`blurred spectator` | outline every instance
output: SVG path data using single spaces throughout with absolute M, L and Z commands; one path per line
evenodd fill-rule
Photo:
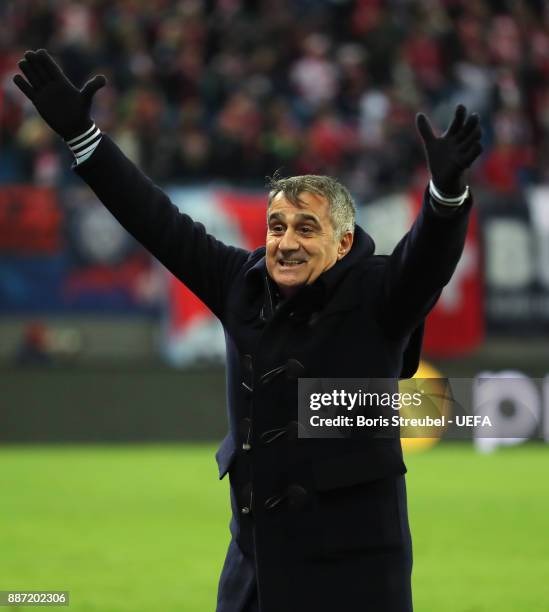
M 21 342 L 16 351 L 15 361 L 18 366 L 43 366 L 52 365 L 53 361 L 51 350 L 48 339 L 48 331 L 45 325 L 40 322 L 31 322 L 26 327 Z
M 530 144 L 529 131 L 526 119 L 520 112 L 509 110 L 497 113 L 494 119 L 495 136 L 493 146 L 485 157 L 482 176 L 486 185 L 495 191 L 504 194 L 511 194 L 516 193 L 527 183 L 533 168 L 534 157 Z
M 290 72 L 290 79 L 294 84 L 297 95 L 295 100 L 300 103 L 303 112 L 306 117 L 323 105 L 331 102 L 336 95 L 338 84 L 338 75 L 335 65 L 328 55 L 330 48 L 330 41 L 324 36 L 315 33 L 305 39 L 303 45 L 303 54 L 294 64 Z
M 73 363 L 78 357 L 82 349 L 82 342 L 81 333 L 75 329 L 67 328 L 52 329 L 40 321 L 30 321 L 23 330 L 23 335 L 15 353 L 15 364 L 21 366 L 49 366 Z
M 50 185 L 72 180 L 64 144 L 36 123 L 34 112 L 10 82 L 18 60 L 26 48 L 48 47 L 58 58 L 71 78 L 82 84 L 91 73 L 106 73 L 110 85 L 96 97 L 95 119 L 100 127 L 113 135 L 127 153 L 157 182 L 225 181 L 245 185 L 259 185 L 278 168 L 288 174 L 312 171 L 336 175 L 350 182 L 360 201 L 407 184 L 416 176 L 421 159 L 413 124 L 414 113 L 420 108 L 444 124 L 458 100 L 482 115 L 486 134 L 485 155 L 478 174 L 485 185 L 498 192 L 510 192 L 534 180 L 548 180 L 549 137 L 549 8 L 540 0 L 500 3 L 487 0 L 316 0 L 151 0 L 144 2 L 121 0 L 4 0 L 0 5 L 0 182 L 33 182 Z

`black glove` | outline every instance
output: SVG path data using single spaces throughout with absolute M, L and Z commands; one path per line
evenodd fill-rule
M 462 195 L 466 186 L 465 171 L 483 151 L 480 143 L 481 131 L 478 114 L 472 114 L 465 120 L 467 109 L 462 105 L 457 105 L 453 120 L 444 134 L 439 137 L 435 136 L 428 118 L 422 113 L 417 114 L 416 119 L 417 128 L 423 140 L 424 148 L 427 161 L 435 187 L 444 195 L 451 197 Z
M 93 124 L 90 114 L 92 99 L 97 90 L 106 85 L 106 78 L 102 75 L 95 76 L 84 85 L 80 90 L 72 84 L 46 50 L 42 49 L 35 51 L 25 51 L 24 59 L 17 63 L 27 79 L 26 81 L 20 74 L 14 76 L 13 81 L 19 88 L 31 101 L 47 124 L 65 140 L 70 140 L 88 130 Z

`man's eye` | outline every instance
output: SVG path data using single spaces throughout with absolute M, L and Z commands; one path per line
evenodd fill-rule
M 284 227 L 280 225 L 273 225 L 275 226 L 271 226 L 271 231 L 275 233 L 279 233 L 284 231 Z
M 312 228 L 307 226 L 303 226 L 300 231 L 305 234 L 309 234 L 313 232 Z

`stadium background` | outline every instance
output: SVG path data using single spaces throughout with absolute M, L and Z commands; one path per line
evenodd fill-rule
M 380 252 L 388 252 L 410 224 L 428 175 L 414 127 L 414 114 L 421 109 L 444 126 L 458 101 L 482 116 L 485 152 L 470 176 L 477 204 L 463 259 L 428 323 L 425 359 L 444 376 L 474 377 L 481 372 L 518 371 L 539 388 L 542 405 L 549 404 L 538 382 L 548 374 L 549 284 L 549 7 L 540 1 L 377 0 L 209 0 L 5 0 L 0 5 L 0 425 L 1 549 L 0 589 L 70 589 L 74 610 L 211 610 L 228 533 L 227 482 L 217 483 L 213 453 L 226 428 L 221 332 L 204 307 L 125 234 L 70 171 L 71 157 L 10 81 L 26 48 L 48 48 L 78 84 L 97 71 L 106 75 L 110 85 L 97 96 L 93 118 L 145 172 L 169 192 L 174 202 L 227 242 L 253 248 L 263 241 L 266 175 L 322 172 L 339 177 L 355 194 L 359 222 L 373 234 Z M 473 444 L 444 442 L 408 456 L 410 511 L 415 543 L 415 600 L 418 611 L 549 610 L 548 450 L 540 439 L 485 454 L 475 451 Z

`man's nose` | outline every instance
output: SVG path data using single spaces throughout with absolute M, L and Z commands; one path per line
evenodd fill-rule
M 299 249 L 300 245 L 295 234 L 291 229 L 287 229 L 281 239 L 279 243 L 279 249 L 283 251 L 293 251 Z

